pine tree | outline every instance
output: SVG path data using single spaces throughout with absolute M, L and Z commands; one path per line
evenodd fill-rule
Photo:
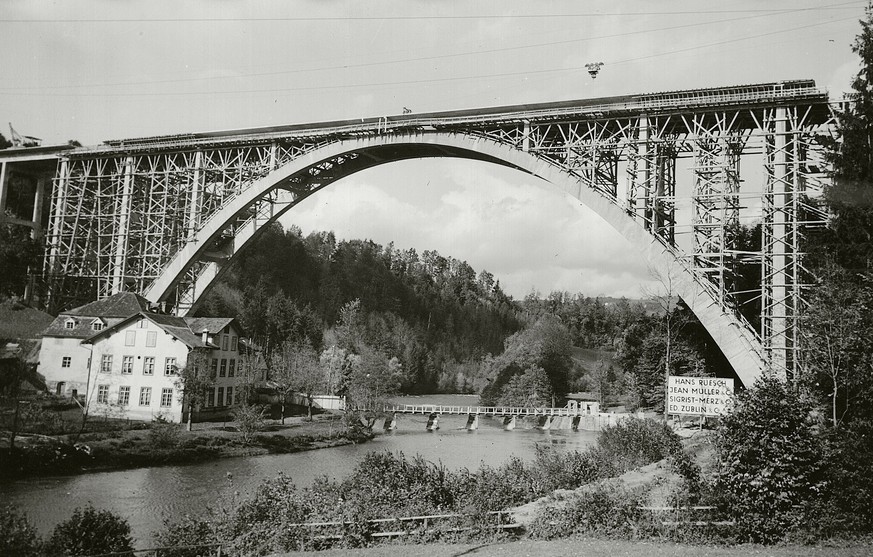
M 853 51 L 861 57 L 861 69 L 852 82 L 851 102 L 838 118 L 839 145 L 833 145 L 830 159 L 833 166 L 832 185 L 825 190 L 825 200 L 830 209 L 831 215 L 827 233 L 823 235 L 822 246 L 813 246 L 836 264 L 853 271 L 870 271 L 873 265 L 873 3 L 866 9 L 866 18 L 860 22 L 861 30 L 853 45 Z

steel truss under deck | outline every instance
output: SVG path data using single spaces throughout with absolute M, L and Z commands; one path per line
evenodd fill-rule
M 364 137 L 377 139 L 398 134 L 449 133 L 498 141 L 557 166 L 620 207 L 679 257 L 685 260 L 724 311 L 738 311 L 730 288 L 736 250 L 733 235 L 738 224 L 762 223 L 762 323 L 748 326 L 757 332 L 772 370 L 783 375 L 796 373 L 797 318 L 803 301 L 802 235 L 806 227 L 822 223 L 825 216 L 809 202 L 819 194 L 827 172 L 819 136 L 833 133 L 833 116 L 827 95 L 809 80 L 502 108 L 401 116 L 345 122 L 116 141 L 61 154 L 53 185 L 44 272 L 47 304 L 54 310 L 125 290 L 145 292 L 203 227 L 218 225 L 222 232 L 192 259 L 171 294 L 160 298 L 167 308 L 182 314 L 195 306 L 223 263 L 242 248 L 237 240 L 245 229 L 247 241 L 263 226 L 307 196 L 342 176 L 385 162 L 423 156 L 467 156 L 421 147 L 359 150 L 318 160 L 287 178 L 222 223 L 213 222 L 234 199 L 274 171 L 337 142 Z M 744 178 L 740 171 L 740 160 L 756 171 Z

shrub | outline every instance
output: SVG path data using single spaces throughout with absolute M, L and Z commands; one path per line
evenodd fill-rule
M 614 538 L 631 538 L 639 537 L 640 524 L 646 524 L 646 517 L 640 507 L 643 503 L 643 495 L 623 488 L 607 484 L 600 484 L 592 489 L 577 495 L 570 501 L 557 505 L 548 506 L 540 511 L 528 531 L 531 537 L 546 539 L 562 538 L 576 534 L 604 536 Z
M 217 537 L 214 531 L 212 523 L 205 519 L 195 518 L 186 515 L 176 523 L 172 523 L 168 520 L 164 520 L 164 529 L 155 536 L 158 545 L 164 547 L 176 547 L 181 548 L 160 551 L 160 557 L 210 557 L 214 556 L 214 550 L 207 545 L 217 543 Z M 204 546 L 208 547 L 196 547 L 181 549 L 187 546 Z
M 25 515 L 20 513 L 12 506 L 0 508 L 0 555 L 22 557 L 38 557 L 42 554 L 41 549 L 41 543 L 36 531 L 28 521 Z
M 719 468 L 716 475 L 715 489 L 723 495 L 725 508 L 736 521 L 740 540 L 768 543 L 779 541 L 790 531 L 806 523 L 805 512 L 812 507 L 824 488 L 823 477 L 822 443 L 810 418 L 810 407 L 783 383 L 775 378 L 763 378 L 758 380 L 753 388 L 739 395 L 733 410 L 724 416 L 717 431 L 716 444 Z
M 817 537 L 830 537 L 836 535 L 861 535 L 873 533 L 873 508 L 870 503 L 873 499 L 873 421 L 859 420 L 848 424 L 844 427 L 828 430 L 825 436 L 825 471 L 828 489 L 823 502 L 814 510 L 817 514 L 813 522 L 817 530 Z
M 636 468 L 650 464 L 682 452 L 681 440 L 667 424 L 650 419 L 627 418 L 603 430 L 598 438 L 597 445 L 593 451 L 600 477 L 614 477 Z
M 129 525 L 126 520 L 107 510 L 98 510 L 89 504 L 83 509 L 78 507 L 74 512 L 72 517 L 56 526 L 48 544 L 54 554 L 68 556 L 96 555 L 106 553 L 133 551 Z
M 169 422 L 159 417 L 153 422 L 150 425 L 148 436 L 151 446 L 155 448 L 174 448 L 178 446 L 180 438 L 180 425 L 175 423 Z
M 229 520 L 226 533 L 233 541 L 233 548 L 243 555 L 262 555 L 275 551 L 284 551 L 295 549 L 305 538 L 304 533 L 287 525 L 305 522 L 313 512 L 313 498 L 304 490 L 298 490 L 290 477 L 280 473 L 277 478 L 265 481 L 258 487 L 254 497 L 240 504 Z
M 535 458 L 532 466 L 541 490 L 546 493 L 561 489 L 573 489 L 597 479 L 598 475 L 598 467 L 593 454 L 589 452 L 581 453 L 577 451 L 565 452 L 560 452 L 550 445 L 536 445 L 535 450 Z
M 233 419 L 238 422 L 238 429 L 242 436 L 243 445 L 248 445 L 254 440 L 255 434 L 263 430 L 265 423 L 265 407 L 258 405 L 243 404 L 232 411 Z
M 454 508 L 455 495 L 451 475 L 443 466 L 430 463 L 418 456 L 409 461 L 402 453 L 395 454 L 385 452 L 381 453 L 369 453 L 356 467 L 352 474 L 342 482 L 341 488 L 343 495 L 345 507 L 353 509 L 355 515 L 377 518 L 392 513 L 399 515 L 408 514 L 421 514 Z

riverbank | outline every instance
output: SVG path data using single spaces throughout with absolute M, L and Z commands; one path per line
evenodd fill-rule
M 7 447 L 0 448 L 0 479 L 15 479 L 37 476 L 71 475 L 94 472 L 166 465 L 189 464 L 234 457 L 292 453 L 364 442 L 370 439 L 371 435 L 349 431 L 340 415 L 322 414 L 310 421 L 302 417 L 287 417 L 284 424 L 277 420 L 266 423 L 263 429 L 246 441 L 234 422 L 194 424 L 191 432 L 176 424 L 153 424 L 146 428 L 89 433 L 82 435 L 74 443 L 71 435 L 18 437 L 14 452 Z

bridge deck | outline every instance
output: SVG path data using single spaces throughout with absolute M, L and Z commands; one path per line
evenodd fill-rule
M 460 415 L 464 414 L 483 415 L 516 416 L 580 416 L 586 414 L 583 408 L 576 409 L 568 408 L 520 407 L 498 406 L 461 406 L 439 405 L 391 405 L 384 408 L 385 412 L 400 414 L 443 414 Z

